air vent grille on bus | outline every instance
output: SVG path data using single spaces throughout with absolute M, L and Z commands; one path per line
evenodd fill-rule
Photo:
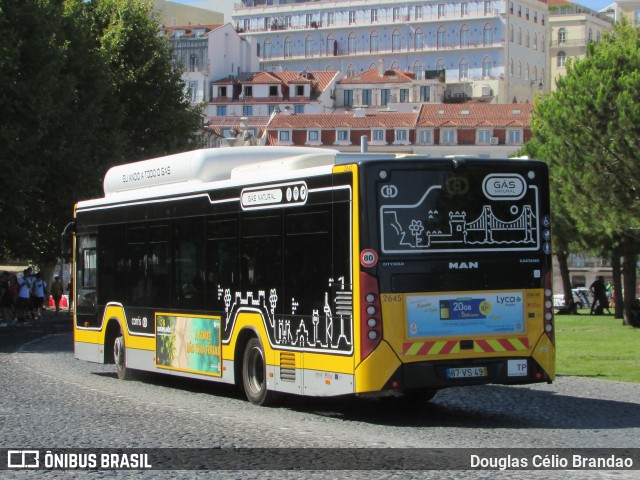
M 348 291 L 337 291 L 336 294 L 336 301 L 335 299 L 336 307 L 336 311 L 337 315 L 342 316 L 349 317 L 352 315 L 353 307 L 353 297 L 352 292 Z
M 296 369 L 295 354 L 287 352 L 280 352 L 280 379 L 284 381 L 288 381 L 295 382 L 296 376 Z

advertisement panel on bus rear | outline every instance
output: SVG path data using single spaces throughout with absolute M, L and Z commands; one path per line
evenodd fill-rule
M 505 292 L 486 292 L 476 293 L 462 292 L 458 293 L 454 292 L 430 295 L 420 294 L 406 296 L 407 329 L 409 338 L 441 336 L 489 334 L 521 333 L 525 332 L 524 315 L 524 294 L 520 291 L 509 291 Z

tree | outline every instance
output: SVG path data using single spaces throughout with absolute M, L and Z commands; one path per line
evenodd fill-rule
M 158 20 L 154 17 L 150 3 L 137 0 L 94 0 L 87 4 L 93 15 L 100 51 L 112 74 L 113 90 L 117 104 L 123 114 L 122 128 L 127 134 L 122 161 L 131 161 L 174 153 L 192 148 L 197 144 L 197 133 L 201 127 L 201 111 L 190 108 L 181 79 L 181 71 L 172 66 L 170 50 L 166 39 L 158 36 Z
M 636 267 L 640 226 L 640 179 L 637 174 L 640 157 L 640 140 L 637 135 L 637 127 L 640 123 L 640 105 L 637 101 L 640 96 L 640 33 L 623 20 L 601 42 L 589 44 L 586 58 L 567 64 L 567 76 L 559 78 L 557 91 L 542 98 L 535 106 L 532 119 L 532 130 L 540 147 L 540 151 L 549 162 L 552 182 L 561 187 L 560 201 L 582 235 L 588 235 L 609 239 L 610 243 L 619 242 L 623 256 L 623 268 L 625 290 L 624 305 L 625 323 L 630 323 L 633 317 L 632 305 L 635 299 Z
M 200 112 L 189 108 L 178 71 L 172 68 L 166 42 L 157 35 L 157 27 L 148 4 L 139 0 L 0 0 L 0 34 L 4 40 L 0 45 L 0 143 L 3 147 L 3 155 L 0 159 L 3 173 L 0 177 L 0 212 L 12 228 L 0 229 L 0 260 L 20 257 L 51 271 L 60 252 L 60 234 L 73 215 L 73 204 L 80 199 L 101 195 L 102 179 L 108 168 L 116 164 L 185 150 L 198 146 L 193 137 L 200 128 Z

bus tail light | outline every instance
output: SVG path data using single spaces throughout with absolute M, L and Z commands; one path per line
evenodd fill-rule
M 360 309 L 361 323 L 360 327 L 361 343 L 361 360 L 364 360 L 378 346 L 382 339 L 382 324 L 381 305 L 377 278 L 361 271 L 360 276 Z
M 553 293 L 551 277 L 551 273 L 549 270 L 545 275 L 543 284 L 544 292 L 544 330 L 551 342 L 551 343 L 555 345 L 554 310 L 553 312 Z

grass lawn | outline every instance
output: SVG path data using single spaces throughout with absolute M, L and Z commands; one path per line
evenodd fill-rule
M 583 310 L 581 314 L 575 315 L 555 315 L 556 337 L 556 373 L 560 375 L 579 376 L 610 380 L 633 382 L 640 382 L 640 329 L 622 325 L 622 319 L 614 319 L 612 315 L 590 315 L 588 310 Z

